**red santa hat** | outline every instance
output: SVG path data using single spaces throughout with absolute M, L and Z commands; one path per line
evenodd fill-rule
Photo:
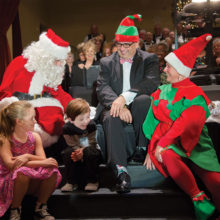
M 212 35 L 210 34 L 204 34 L 199 37 L 192 40 L 182 46 L 176 50 L 170 53 L 164 58 L 166 61 L 167 62 L 176 69 L 178 73 L 184 76 L 189 77 L 191 71 L 198 56 L 205 47 L 210 40 L 212 39 Z
M 48 29 L 48 31 L 41 34 L 39 38 L 39 43 L 44 47 L 46 51 L 50 53 L 50 54 L 58 59 L 66 59 L 67 57 L 68 52 L 71 50 L 68 42 L 67 42 L 62 39 L 57 35 L 50 29 Z
M 133 15 L 129 15 L 122 20 L 116 32 L 115 37 L 115 41 L 122 42 L 138 42 L 139 40 L 139 36 L 138 31 L 134 24 L 134 19 L 138 19 L 140 22 L 142 16 L 139 14 L 135 14 Z

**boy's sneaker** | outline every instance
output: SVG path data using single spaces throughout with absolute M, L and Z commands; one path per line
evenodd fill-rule
M 85 191 L 97 191 L 99 186 L 99 183 L 97 182 L 95 183 L 88 183 L 85 187 Z
M 11 208 L 10 211 L 10 215 L 9 220 L 20 220 L 21 216 L 20 218 L 21 214 L 21 208 L 20 207 L 18 208 Z
M 45 204 L 41 204 L 39 208 L 36 210 L 35 211 L 34 215 L 36 220 L 55 220 L 55 219 L 47 210 L 47 205 Z
M 78 185 L 76 184 L 72 185 L 74 184 L 66 183 L 61 189 L 62 192 L 71 192 L 78 189 Z

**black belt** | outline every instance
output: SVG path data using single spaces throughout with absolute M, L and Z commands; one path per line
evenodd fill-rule
M 18 92 L 14 92 L 13 95 L 14 96 L 15 96 L 20 100 L 33 100 L 38 98 L 47 97 L 47 98 L 52 97 L 50 93 L 45 92 L 42 94 L 37 94 L 31 95 L 27 93 Z

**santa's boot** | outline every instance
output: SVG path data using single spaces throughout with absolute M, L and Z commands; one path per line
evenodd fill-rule
M 205 220 L 209 218 L 214 212 L 215 211 L 215 207 L 210 201 L 203 191 L 201 191 L 201 192 L 192 198 L 194 205 L 195 213 L 197 220 Z

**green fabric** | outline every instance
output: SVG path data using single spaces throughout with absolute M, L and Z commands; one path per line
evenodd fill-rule
M 159 119 L 158 121 L 154 116 L 152 107 L 153 103 L 155 106 L 158 106 L 159 102 L 159 100 L 153 100 L 152 96 L 151 98 L 152 102 L 147 115 L 144 122 L 142 128 L 143 126 L 143 131 L 146 137 L 146 138 L 150 140 L 156 128 L 159 123 Z M 168 98 L 168 102 L 171 103 L 174 98 L 175 95 L 177 91 L 177 89 L 173 89 L 171 85 L 171 84 L 167 85 L 163 85 L 158 88 L 162 91 L 161 92 L 159 98 L 159 99 L 163 99 L 167 100 Z
M 206 170 L 211 171 L 220 172 L 220 165 L 218 161 L 218 158 L 211 139 L 208 134 L 208 130 L 206 126 L 204 126 L 202 130 L 198 144 L 195 146 L 191 153 L 190 157 L 186 157 L 188 156 L 177 146 L 173 144 L 168 147 L 167 149 L 171 149 L 175 152 L 180 156 L 182 157 L 189 158 L 189 159 L 200 167 Z M 211 160 L 211 164 L 210 162 Z
M 192 106 L 192 105 L 199 106 L 203 107 L 205 112 L 206 112 L 206 118 L 208 118 L 210 114 L 208 107 L 204 98 L 202 95 L 200 95 L 195 98 L 191 100 L 183 98 L 177 102 L 174 103 L 170 114 L 170 118 L 174 121 L 178 118 L 179 118 L 183 111 Z
M 171 104 L 175 96 L 178 89 L 172 87 L 170 83 L 169 85 L 163 85 L 158 88 L 162 91 L 159 96 L 159 100 L 152 100 L 150 108 L 145 120 L 143 124 L 143 131 L 146 137 L 150 140 L 159 122 L 154 116 L 152 107 L 153 103 L 156 107 L 159 103 L 160 99 L 168 100 L 167 108 L 171 110 L 170 115 L 171 119 L 174 121 L 179 118 L 182 112 L 193 105 L 199 106 L 203 107 L 206 112 L 206 117 L 208 117 L 210 113 L 209 112 L 208 107 L 205 100 L 203 96 L 200 95 L 192 100 L 190 100 L 183 98 L 179 101 L 173 104 Z M 200 167 L 206 170 L 220 172 L 220 165 L 210 137 L 209 137 L 207 128 L 208 127 L 204 126 L 201 133 L 198 144 L 194 148 L 189 158 L 191 160 Z M 185 153 L 176 145 L 171 145 L 167 148 L 172 150 L 182 157 L 187 157 Z
M 198 220 L 205 220 L 209 218 L 214 212 L 215 211 L 215 207 L 210 201 L 205 198 L 201 201 L 194 201 L 193 204 L 194 202 L 194 207 L 196 218 Z
M 165 84 L 167 85 L 163 85 L 158 88 L 162 91 L 161 92 L 159 96 L 159 100 L 163 99 L 164 100 L 168 100 L 168 103 L 171 104 L 175 96 L 178 89 L 179 88 L 173 88 L 171 84 Z
M 120 25 L 117 30 L 116 32 L 116 36 L 117 34 L 121 35 L 132 36 L 137 36 L 139 35 L 138 32 L 137 28 L 134 26 L 124 26 Z
M 151 104 L 150 107 L 148 111 L 148 113 L 142 127 L 143 129 L 144 135 L 145 133 L 146 138 L 150 140 L 156 128 L 159 123 L 159 122 L 154 116 L 152 106 L 152 102 L 151 100 Z M 150 98 L 152 99 L 152 97 Z
M 129 15 L 126 17 L 129 17 L 131 19 L 136 19 L 133 15 Z M 142 15 L 138 14 L 137 14 L 139 18 L 142 18 Z

